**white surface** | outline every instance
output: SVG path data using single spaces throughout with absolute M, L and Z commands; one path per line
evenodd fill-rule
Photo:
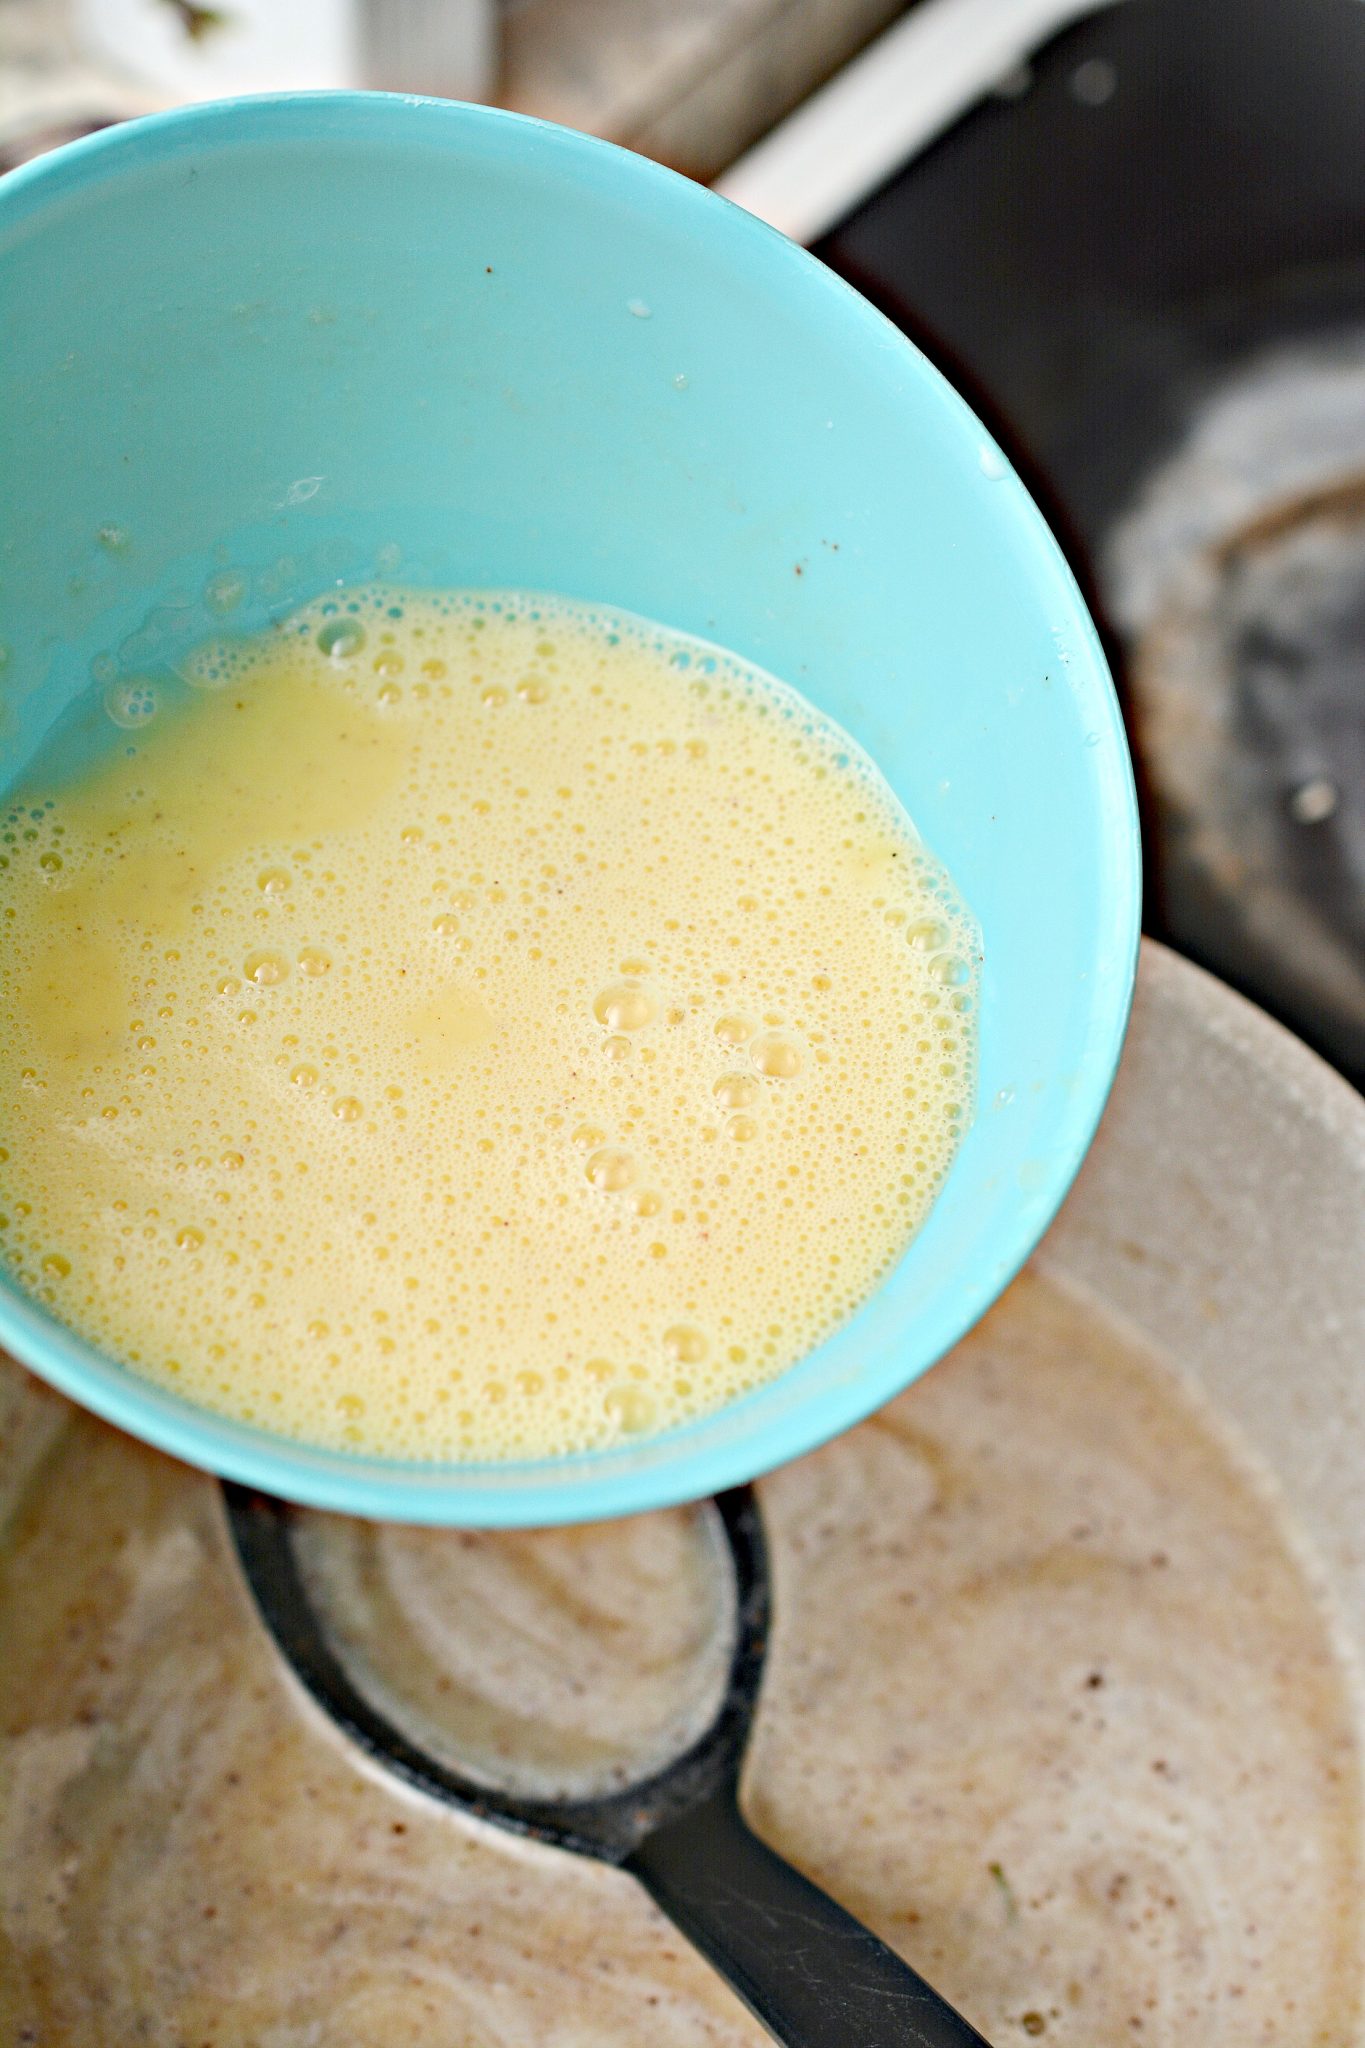
M 285 90 L 307 86 L 350 86 L 358 83 L 359 42 L 356 6 L 349 0 L 233 0 L 221 23 L 192 38 L 174 8 L 163 0 L 72 0 L 73 38 L 87 53 L 178 99 L 200 99 L 266 89 Z
M 197 37 L 189 34 L 175 6 L 164 0 L 71 0 L 74 38 L 87 54 L 145 83 L 162 96 L 189 101 L 261 91 L 392 86 L 465 98 L 482 98 L 490 85 L 493 60 L 493 0 L 225 0 L 206 0 L 223 17 Z

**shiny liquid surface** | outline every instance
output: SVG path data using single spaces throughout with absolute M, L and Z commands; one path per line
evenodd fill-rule
M 723 1702 L 735 1632 L 734 1570 L 728 1547 L 713 1518 L 696 1509 L 630 1518 L 604 1542 L 600 1529 L 579 1527 L 497 1537 L 312 1514 L 299 1518 L 294 1540 L 308 1596 L 328 1641 L 363 1696 L 424 1751 L 477 1781 L 524 1798 L 561 1800 L 596 1797 L 638 1783 L 682 1753 L 711 1725 Z
M 1361 2037 L 1361 1756 L 1348 1669 L 1268 1483 L 1165 1364 L 1048 1282 L 1028 1274 L 951 1358 L 865 1426 L 762 1483 L 779 1612 L 744 1791 L 754 1825 L 931 1977 L 998 2044 L 1039 2036 L 1064 2048 L 1355 2048 Z M 215 1485 L 78 1414 L 16 1372 L 4 1373 L 0 1497 L 7 1505 L 0 1607 L 0 2039 L 64 2048 L 213 2041 L 217 2048 L 544 2048 L 757 2048 L 764 2035 L 626 1877 L 489 1831 L 375 1777 L 297 1695 L 235 1577 Z M 389 1530 L 372 1539 L 391 1586 L 434 1583 L 442 1547 L 467 1544 L 474 1582 L 494 1587 L 510 1625 L 497 1653 L 472 1661 L 446 1632 L 463 1715 L 557 1744 L 577 1726 L 564 1672 L 549 1686 L 538 1619 L 552 1616 L 581 1676 L 604 1686 L 604 1731 L 657 1721 L 665 1666 L 685 1694 L 698 1613 L 681 1515 L 513 1538 Z M 648 1601 L 652 1617 L 634 1650 L 626 1618 Z M 569 1623 L 554 1587 L 568 1576 L 580 1595 Z
M 187 659 L 173 685 L 111 686 L 105 707 L 126 738 L 75 779 L 29 778 L 0 832 L 6 1002 L 0 1009 L 0 1259 L 54 1313 L 133 1368 L 211 1408 L 314 1442 L 402 1457 L 488 1459 L 594 1448 L 683 1421 L 779 1374 L 846 1318 L 896 1260 L 932 1201 L 972 1112 L 978 939 L 971 920 L 883 781 L 846 736 L 781 684 L 700 643 L 561 600 L 370 591 L 322 601 L 260 642 L 214 642 Z

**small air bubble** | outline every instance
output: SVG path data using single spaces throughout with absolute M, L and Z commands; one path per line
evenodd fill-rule
M 587 1161 L 585 1171 L 593 1186 L 601 1191 L 612 1193 L 621 1192 L 633 1185 L 637 1177 L 636 1165 L 631 1153 L 604 1147 L 594 1152 Z
M 759 1072 L 768 1078 L 787 1080 L 794 1078 L 800 1073 L 803 1064 L 800 1048 L 789 1038 L 778 1032 L 770 1032 L 756 1039 L 750 1047 L 750 1056 Z
M 633 1032 L 645 1028 L 658 1015 L 658 1002 L 647 989 L 635 982 L 623 982 L 603 990 L 594 1001 L 593 1010 L 597 1021 L 613 1032 Z
M 340 667 L 356 657 L 366 644 L 366 634 L 363 625 L 355 618 L 348 617 L 330 621 L 321 628 L 316 637 L 316 643 L 320 651 L 336 666 Z
M 262 951 L 249 954 L 244 963 L 244 974 L 247 980 L 260 987 L 274 986 L 285 980 L 289 971 L 288 963 L 284 956 L 274 952 Z
M 695 1365 L 704 1361 L 708 1354 L 709 1346 L 706 1335 L 693 1325 L 679 1324 L 665 1330 L 663 1340 L 665 1355 L 676 1364 Z
M 147 679 L 121 679 L 112 683 L 105 693 L 104 704 L 106 712 L 113 723 L 123 729 L 135 730 L 145 726 L 154 718 L 159 706 L 159 696 L 156 686 Z
M 626 1386 L 612 1389 L 604 1398 L 604 1407 L 607 1414 L 625 1434 L 640 1434 L 650 1429 L 656 1420 L 657 1408 L 654 1398 L 642 1388 Z

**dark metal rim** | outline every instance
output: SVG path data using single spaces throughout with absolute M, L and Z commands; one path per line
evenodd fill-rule
M 224 1481 L 222 1489 L 229 1531 L 256 1607 L 290 1668 L 319 1708 L 366 1757 L 421 1792 L 515 1834 L 615 1864 L 623 1862 L 645 1837 L 737 1775 L 761 1683 L 771 1609 L 767 1546 L 756 1495 L 747 1485 L 720 1494 L 710 1505 L 725 1538 L 735 1574 L 735 1635 L 723 1703 L 711 1724 L 691 1746 L 659 1771 L 618 1791 L 588 1800 L 544 1801 L 500 1793 L 437 1760 L 414 1743 L 362 1694 L 330 1645 L 303 1581 L 293 1540 L 295 1510 L 274 1496 Z

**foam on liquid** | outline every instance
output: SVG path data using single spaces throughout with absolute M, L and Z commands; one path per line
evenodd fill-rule
M 5 1002 L 0 1020 L 0 1256 L 27 1289 L 99 1346 L 207 1406 L 312 1441 L 404 1457 L 487 1459 L 565 1453 L 676 1424 L 778 1374 L 847 1317 L 904 1249 L 942 1181 L 971 1110 L 977 934 L 884 783 L 843 733 L 782 684 L 699 642 L 560 600 L 373 589 L 318 602 L 260 641 L 213 644 L 185 663 L 179 697 L 121 687 L 108 708 L 130 740 L 72 782 L 30 777 L 0 826 Z

